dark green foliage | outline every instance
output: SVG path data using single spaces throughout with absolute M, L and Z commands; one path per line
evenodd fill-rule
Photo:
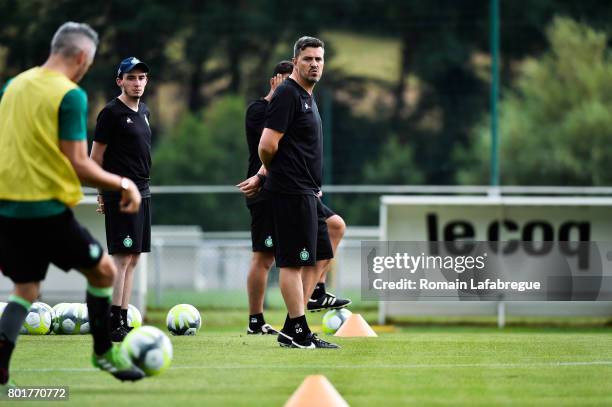
M 501 170 L 503 185 L 556 185 L 599 186 L 612 184 L 612 176 L 608 167 L 612 157 L 610 137 L 612 126 L 612 61 L 607 46 L 607 35 L 569 19 L 557 18 L 546 33 L 552 48 L 540 59 L 527 61 L 523 64 L 514 89 L 506 92 L 501 105 L 500 133 L 501 137 Z M 484 182 L 488 174 L 488 160 L 489 138 L 488 119 L 475 129 L 475 139 L 471 147 L 456 153 L 466 162 L 459 178 L 465 183 L 476 184 Z
M 90 96 L 92 110 L 119 93 L 113 79 L 118 61 L 132 54 L 146 61 L 152 68 L 145 101 L 151 107 L 154 136 L 156 155 L 153 184 L 233 184 L 239 181 L 246 165 L 245 156 L 235 156 L 236 148 L 245 148 L 242 125 L 246 101 L 267 94 L 270 72 L 277 61 L 290 58 L 294 41 L 301 35 L 317 35 L 327 42 L 325 75 L 315 92 L 323 117 L 327 151 L 325 181 L 334 184 L 393 183 L 441 184 L 488 183 L 488 124 L 480 123 L 488 111 L 490 78 L 489 41 L 489 0 L 438 1 L 422 0 L 313 0 L 305 4 L 275 0 L 174 0 L 153 0 L 132 5 L 117 0 L 80 2 L 73 0 L 0 0 L 0 82 L 46 59 L 52 33 L 66 20 L 89 22 L 100 34 L 101 42 L 94 65 L 81 84 Z M 514 137 L 515 148 L 504 142 L 501 159 L 503 183 L 601 185 L 608 182 L 599 164 L 609 161 L 605 143 L 608 107 L 602 84 L 599 99 L 577 106 L 574 101 L 590 100 L 591 94 L 569 93 L 561 96 L 574 98 L 561 105 L 523 102 L 540 91 L 548 94 L 564 90 L 563 77 L 554 85 L 535 80 L 523 85 L 524 60 L 538 61 L 547 49 L 546 28 L 557 15 L 566 15 L 609 36 L 612 7 L 604 0 L 531 0 L 527 1 L 501 1 L 501 76 L 505 100 L 502 110 L 502 126 L 520 127 L 525 119 L 559 125 L 538 132 L 533 127 L 516 130 L 533 132 L 529 141 Z M 218 228 L 243 228 L 245 211 L 240 196 L 218 195 L 214 198 L 193 196 L 177 198 L 185 208 L 162 203 L 172 197 L 161 197 L 154 215 L 166 222 L 194 222 L 187 218 L 198 205 L 214 212 L 231 206 L 237 216 L 208 217 Z M 362 47 L 363 38 L 393 39 L 394 70 L 381 68 L 372 75 L 360 75 L 364 66 L 375 66 L 366 51 L 360 58 L 343 57 L 341 66 L 332 67 L 335 56 L 341 54 L 346 44 L 325 39 L 333 32 L 353 36 L 352 49 Z M 326 198 L 352 223 L 377 224 L 378 197 L 338 195 Z M 189 134 L 204 134 L 202 143 L 212 143 L 212 126 L 234 128 L 232 145 L 216 139 L 213 145 L 186 145 L 180 153 L 171 151 L 175 142 Z M 563 162 L 563 169 L 534 165 L 540 158 L 523 154 L 526 145 L 534 152 L 557 152 L 547 164 Z M 195 113 L 212 107 L 225 95 L 240 95 L 234 109 L 213 108 L 202 118 Z M 569 105 L 573 113 L 559 117 L 538 116 L 542 104 L 559 113 Z M 371 106 L 366 113 L 356 107 L 364 102 Z M 388 158 L 389 147 L 394 151 L 392 159 Z M 551 151 L 551 134 L 556 134 Z M 521 110 L 534 109 L 523 116 Z M 478 127 L 479 137 L 471 136 Z M 174 155 L 191 159 L 173 159 Z
M 157 185 L 234 185 L 245 179 L 248 155 L 242 121 L 235 119 L 243 114 L 245 100 L 236 96 L 225 96 L 214 103 L 201 115 L 186 114 L 169 136 L 165 137 L 156 149 L 153 159 L 154 165 L 152 177 Z M 248 214 L 241 194 L 185 194 L 183 195 L 157 195 L 155 199 L 154 224 L 200 224 L 204 230 L 233 229 L 243 230 L 248 229 Z

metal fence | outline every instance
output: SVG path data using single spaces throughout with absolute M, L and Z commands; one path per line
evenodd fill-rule
M 244 292 L 251 254 L 250 235 L 248 231 L 232 231 L 212 232 L 193 225 L 155 225 L 153 229 L 152 252 L 147 263 L 149 298 L 156 305 L 160 305 L 164 293 L 170 290 L 204 293 L 211 292 Z M 483 186 L 424 186 L 337 185 L 324 187 L 325 194 L 349 194 L 362 193 L 371 194 L 376 200 L 381 194 L 446 195 L 497 196 L 537 195 L 586 197 L 612 195 L 612 188 L 606 187 L 597 188 L 577 187 L 562 188 L 546 186 L 542 187 L 518 187 L 510 186 L 495 188 Z M 379 226 L 361 227 L 349 224 L 335 259 L 330 284 L 338 294 L 348 290 L 360 290 L 360 240 L 377 240 L 379 236 Z M 152 188 L 154 195 L 203 194 L 237 194 L 234 186 L 164 186 Z M 270 275 L 269 287 L 277 286 L 277 275 L 273 271 Z M 198 219 L 193 218 L 193 224 L 197 223 Z
M 149 292 L 153 294 L 153 305 L 161 306 L 164 293 L 169 290 L 201 293 L 212 292 L 245 292 L 246 280 L 252 252 L 249 232 L 203 232 L 198 226 L 154 226 L 152 230 L 152 251 L 147 264 L 148 286 Z M 377 240 L 379 232 L 378 228 L 348 227 L 332 265 L 332 271 L 329 283 L 338 294 L 348 290 L 358 290 L 360 286 L 360 260 L 361 240 Z M 268 287 L 276 287 L 278 282 L 277 275 L 273 270 L 270 274 Z

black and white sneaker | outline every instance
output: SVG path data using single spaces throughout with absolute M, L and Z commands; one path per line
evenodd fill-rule
M 319 348 L 328 349 L 339 349 L 340 346 L 323 340 L 317 337 L 317 335 L 313 333 L 309 333 L 304 339 L 300 341 L 292 340 L 291 345 L 292 348 L 309 349 L 315 349 Z
M 277 341 L 281 347 L 283 347 L 287 348 L 292 347 L 292 339 L 294 339 L 281 331 L 279 331 L 278 334 Z
M 308 302 L 307 307 L 308 311 L 313 312 L 318 312 L 322 310 L 331 309 L 338 309 L 346 307 L 351 304 L 352 301 L 349 299 L 339 298 L 332 294 L 327 292 L 317 299 L 310 298 Z
M 280 333 L 268 324 L 265 324 L 255 329 L 251 329 L 250 327 L 247 327 L 247 334 L 250 335 L 277 335 Z

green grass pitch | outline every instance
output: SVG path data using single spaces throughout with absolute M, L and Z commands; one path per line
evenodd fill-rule
M 135 383 L 120 383 L 109 375 L 93 369 L 90 364 L 91 340 L 89 336 L 21 336 L 12 363 L 12 378 L 21 386 L 69 386 L 70 401 L 50 404 L 90 406 L 168 406 L 172 405 L 233 406 L 282 406 L 307 374 L 324 374 L 351 406 L 394 406 L 417 405 L 447 406 L 536 405 L 541 406 L 612 405 L 612 331 L 608 328 L 555 328 L 515 327 L 502 330 L 492 327 L 443 326 L 400 328 L 391 333 L 381 333 L 378 338 L 332 338 L 344 347 L 340 350 L 296 350 L 278 348 L 274 337 L 250 337 L 244 333 L 246 320 L 243 311 L 202 311 L 204 326 L 196 337 L 171 337 L 174 348 L 174 359 L 170 369 L 161 375 Z M 148 322 L 163 328 L 163 312 L 150 312 Z M 267 313 L 271 323 L 283 321 L 282 311 Z M 319 324 L 323 313 L 308 315 L 311 325 Z M 19 401 L 11 404 L 41 406 L 40 402 Z M 371 311 L 365 315 L 370 321 L 374 315 Z

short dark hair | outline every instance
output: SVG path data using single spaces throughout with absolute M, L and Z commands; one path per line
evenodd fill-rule
M 303 36 L 296 41 L 294 45 L 294 52 L 293 54 L 294 58 L 297 58 L 302 50 L 309 47 L 316 48 L 324 48 L 324 43 L 317 38 L 308 36 Z
M 277 75 L 278 74 L 291 74 L 293 70 L 294 66 L 294 65 L 291 61 L 283 60 L 276 65 L 273 72 L 273 76 Z

